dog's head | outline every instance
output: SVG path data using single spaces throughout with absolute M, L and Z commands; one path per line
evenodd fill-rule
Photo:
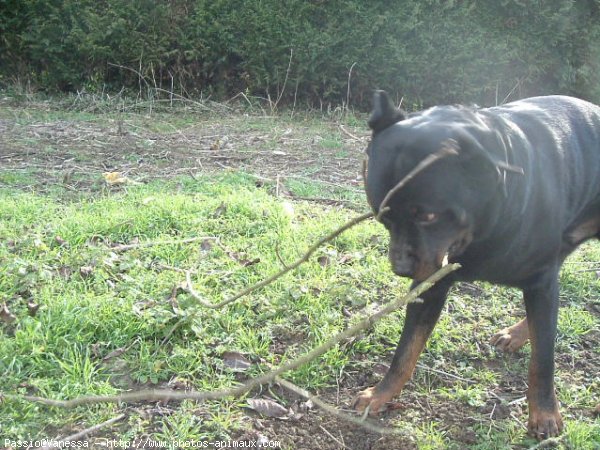
M 446 107 L 433 108 L 413 115 L 408 115 L 395 107 L 383 90 L 375 93 L 373 112 L 368 123 L 374 134 L 367 150 L 368 160 L 366 187 L 368 201 L 377 214 L 385 195 L 426 157 L 446 147 L 451 147 L 456 153 L 437 161 L 422 171 L 390 198 L 385 206 L 391 208 L 379 218 L 388 230 L 391 238 L 389 255 L 393 270 L 396 274 L 422 281 L 439 269 L 446 260 L 454 261 L 466 250 L 476 236 L 477 229 L 488 213 L 488 205 L 499 190 L 498 166 L 484 147 L 489 136 L 484 127 L 474 119 L 474 114 L 466 108 Z M 497 139 L 492 136 L 492 141 L 498 146 Z

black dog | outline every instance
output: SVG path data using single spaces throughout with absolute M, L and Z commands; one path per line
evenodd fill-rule
M 529 433 L 539 439 L 558 435 L 562 428 L 553 380 L 558 301 L 558 273 L 563 260 L 583 241 L 600 236 L 600 108 L 584 101 L 562 96 L 537 97 L 487 109 L 476 109 L 457 106 L 435 107 L 412 115 L 395 108 L 384 91 L 375 93 L 374 108 L 369 123 L 374 135 L 368 149 L 367 196 L 372 208 L 377 212 L 385 195 L 412 169 L 427 156 L 445 147 L 452 147 L 457 153 L 439 160 L 418 175 L 388 201 L 390 209 L 381 219 L 391 235 L 389 256 L 394 273 L 414 279 L 415 286 L 441 267 L 445 259 L 463 266 L 423 295 L 423 303 L 409 304 L 401 338 L 388 373 L 378 385 L 359 393 L 354 408 L 376 413 L 401 390 L 412 374 L 418 357 L 438 319 L 451 284 L 458 280 L 482 280 L 522 288 L 527 318 L 495 335 L 491 343 L 512 352 L 530 340 L 532 347 L 529 375 Z

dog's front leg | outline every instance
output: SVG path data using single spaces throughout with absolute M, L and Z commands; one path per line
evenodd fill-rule
M 399 393 L 412 375 L 419 356 L 425 346 L 426 342 L 438 320 L 446 298 L 451 282 L 443 280 L 421 295 L 422 302 L 408 304 L 404 326 L 399 343 L 394 355 L 390 368 L 381 382 L 375 386 L 359 393 L 353 404 L 356 410 L 363 411 L 368 407 L 370 415 L 375 415 L 395 396 Z M 411 288 L 415 287 L 420 283 L 414 282 Z
M 558 289 L 558 267 L 539 275 L 523 288 L 530 339 L 532 349 L 529 370 L 529 386 L 528 390 L 529 414 L 528 431 L 530 435 L 539 439 L 544 439 L 558 435 L 562 431 L 563 425 L 554 388 L 554 352 L 556 333 L 559 296 Z

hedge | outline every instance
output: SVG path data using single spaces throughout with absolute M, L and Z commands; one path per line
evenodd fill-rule
M 528 95 L 563 93 L 600 102 L 600 0 L 407 0 L 395 1 L 372 0 L 0 0 L 0 84 L 25 83 L 45 91 L 142 89 L 147 85 L 188 95 L 210 95 L 220 100 L 241 92 L 290 104 L 293 100 L 314 106 L 329 102 L 338 105 L 350 100 L 351 107 L 367 105 L 373 88 L 383 88 L 395 94 L 410 109 L 438 103 L 473 102 L 488 105 Z

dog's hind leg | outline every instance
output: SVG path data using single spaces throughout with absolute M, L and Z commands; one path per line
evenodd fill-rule
M 517 323 L 501 330 L 492 336 L 490 343 L 500 350 L 513 353 L 520 349 L 520 348 L 526 344 L 529 338 L 529 332 L 527 320 L 526 318 Z

